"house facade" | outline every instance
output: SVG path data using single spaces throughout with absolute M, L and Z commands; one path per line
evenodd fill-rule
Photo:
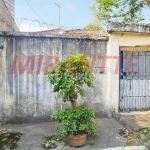
M 150 25 L 148 24 L 129 24 L 117 23 L 109 22 L 108 25 L 108 31 L 110 35 L 109 38 L 108 47 L 108 51 L 111 57 L 119 56 L 120 62 L 116 73 L 114 73 L 114 69 L 116 64 L 112 58 L 109 62 L 110 84 L 110 110 L 114 110 L 117 112 L 121 111 L 128 112 L 126 111 L 149 110 L 150 108 L 150 66 L 149 68 L 150 62 Z
M 94 108 L 97 115 L 100 116 L 110 116 L 114 112 L 118 113 L 124 111 L 124 112 L 142 110 L 150 110 L 150 71 L 149 67 L 150 61 L 150 24 L 124 24 L 109 22 L 107 32 L 101 32 L 94 34 L 96 31 L 83 30 L 78 30 L 78 35 L 75 30 L 57 34 L 51 33 L 29 33 L 7 32 L 6 33 L 0 32 L 0 96 L 0 115 L 4 123 L 5 122 L 26 122 L 48 120 L 50 115 L 57 109 L 66 106 L 62 102 L 58 94 L 52 92 L 53 87 L 47 82 L 47 78 L 44 74 L 45 71 L 50 68 L 60 60 L 67 58 L 70 55 L 78 53 L 82 53 L 90 58 L 91 69 L 95 77 L 93 90 L 86 87 L 84 87 L 87 93 L 85 97 L 79 97 L 78 104 L 85 103 L 89 106 Z

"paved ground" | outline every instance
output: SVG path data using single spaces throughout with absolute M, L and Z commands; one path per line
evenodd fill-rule
M 124 147 L 126 148 L 118 147 L 114 148 L 102 149 L 105 150 L 146 150 L 146 148 L 142 146 L 137 146 L 139 147 L 135 146 L 131 146 L 133 147 Z
M 134 130 L 137 131 L 144 128 L 150 127 L 150 111 L 145 111 L 143 112 L 135 112 L 123 113 L 119 113 L 120 115 L 119 122 L 125 126 L 130 130 Z
M 21 138 L 21 139 L 18 144 L 19 144 L 19 148 L 16 150 L 43 150 L 43 148 L 41 146 L 45 139 L 45 136 L 56 134 L 56 128 L 60 125 L 56 122 L 50 122 L 46 123 L 43 123 L 29 124 L 9 125 L 0 127 L 0 129 L 6 128 L 7 129 L 12 129 L 16 132 L 20 132 L 24 134 L 23 135 Z M 123 126 L 113 119 L 103 118 L 98 118 L 100 119 L 96 119 L 98 125 L 99 131 L 99 135 L 95 137 L 89 137 L 88 139 L 88 143 L 95 143 L 93 146 L 87 145 L 77 149 L 81 150 L 96 150 L 114 147 L 122 147 L 125 145 L 126 141 L 125 139 L 118 134 L 118 129 L 124 128 L 123 127 Z M 64 146 L 64 143 L 59 143 L 57 150 L 78 150 L 76 149 L 78 148 L 73 148 L 69 146 Z

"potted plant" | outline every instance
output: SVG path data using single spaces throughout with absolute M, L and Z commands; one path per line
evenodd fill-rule
M 86 142 L 87 134 L 90 134 L 95 135 L 97 132 L 97 128 L 94 120 L 95 116 L 94 110 L 92 109 L 88 109 L 86 105 L 85 104 L 78 106 L 77 105 L 77 100 L 78 94 L 84 97 L 86 93 L 84 89 L 83 90 L 83 85 L 86 85 L 90 87 L 93 87 L 93 83 L 94 77 L 90 70 L 90 66 L 88 58 L 86 57 L 82 54 L 75 54 L 77 55 L 72 55 L 70 56 L 65 60 L 60 61 L 55 67 L 47 72 L 48 78 L 48 82 L 49 80 L 50 84 L 54 85 L 54 92 L 59 92 L 60 96 L 64 102 L 68 101 L 72 102 L 71 103 L 72 108 L 64 108 L 66 109 L 56 111 L 51 117 L 56 120 L 57 120 L 61 123 L 61 127 L 59 131 L 61 136 L 67 137 L 66 138 L 66 140 L 69 145 L 74 146 L 80 146 L 84 144 Z
M 66 141 L 69 145 L 74 146 L 79 146 L 83 145 L 86 141 L 87 137 L 87 134 L 92 135 L 96 135 L 97 133 L 97 128 L 94 120 L 95 116 L 94 110 L 92 109 L 88 109 L 85 104 L 83 104 L 81 105 L 76 107 L 72 109 L 73 108 L 67 108 L 67 107 L 63 110 L 59 110 L 54 113 L 51 117 L 52 117 L 52 119 L 58 120 L 61 124 L 62 125 L 60 129 L 59 130 L 60 135 L 67 138 Z

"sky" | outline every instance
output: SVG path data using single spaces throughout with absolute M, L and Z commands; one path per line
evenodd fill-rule
M 60 22 L 61 26 L 63 26 L 68 29 L 76 28 L 80 28 L 92 22 L 93 18 L 91 11 L 90 12 L 89 7 L 93 5 L 95 0 L 15 0 L 15 19 L 19 26 L 22 31 L 31 31 L 42 30 L 46 30 L 47 28 L 55 28 L 59 26 L 59 7 L 55 5 L 55 3 L 59 4 L 60 2 L 61 10 L 61 17 Z M 49 24 L 49 27 L 47 27 L 46 23 L 47 24 Z M 41 24 L 45 22 L 46 24 Z M 38 20 L 36 21 L 33 20 Z

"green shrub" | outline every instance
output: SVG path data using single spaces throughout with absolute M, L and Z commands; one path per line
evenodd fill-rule
M 88 109 L 84 103 L 83 105 L 77 106 L 74 108 L 65 108 L 64 110 L 60 110 L 56 111 L 52 116 L 51 114 L 51 118 L 60 122 L 61 124 L 61 128 L 59 130 L 59 134 L 62 136 L 69 136 L 73 137 L 75 135 L 82 134 L 86 133 L 90 135 L 96 135 L 98 133 L 96 124 L 94 119 L 95 117 L 95 113 L 93 109 Z

